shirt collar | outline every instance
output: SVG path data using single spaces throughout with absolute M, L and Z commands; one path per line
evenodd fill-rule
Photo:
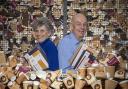
M 41 44 L 43 44 L 48 43 L 46 42 L 50 40 L 50 38 L 48 38 L 46 39 L 42 42 L 38 43 Z
M 80 43 L 79 42 L 73 33 L 70 33 L 70 37 L 74 42 L 76 44 Z

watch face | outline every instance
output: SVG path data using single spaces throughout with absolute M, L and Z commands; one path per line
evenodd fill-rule
M 100 85 L 98 84 L 97 83 L 94 87 L 94 89 L 100 89 Z
M 71 80 L 67 80 L 67 85 L 70 86 L 72 85 L 72 81 Z

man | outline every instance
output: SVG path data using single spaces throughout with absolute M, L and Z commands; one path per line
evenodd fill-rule
M 45 53 L 48 60 L 49 68 L 48 70 L 54 71 L 58 69 L 59 69 L 58 54 L 57 48 L 54 43 L 50 40 L 50 37 L 53 32 L 53 25 L 52 27 L 50 20 L 48 18 L 42 17 L 44 18 L 39 18 L 32 23 L 33 30 L 32 34 L 35 39 L 40 46 L 43 50 Z
M 73 55 L 79 45 L 79 44 L 82 40 L 87 30 L 87 21 L 86 17 L 82 14 L 81 13 L 77 13 L 77 14 L 73 16 L 71 26 L 71 33 L 68 35 L 67 35 L 59 42 L 58 47 L 59 65 L 60 69 L 65 69 L 69 67 L 70 67 L 69 61 Z

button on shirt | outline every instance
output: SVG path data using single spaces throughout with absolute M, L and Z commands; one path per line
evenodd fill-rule
M 71 58 L 76 50 L 79 44 L 79 42 L 76 38 L 73 33 L 69 33 L 71 34 L 65 36 L 59 43 L 58 46 L 58 50 L 59 64 L 59 68 L 62 69 L 68 68 L 70 66 L 69 62 L 71 59 Z

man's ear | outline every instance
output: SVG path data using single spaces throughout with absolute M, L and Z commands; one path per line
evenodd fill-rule
M 72 22 L 71 24 L 70 22 L 70 30 L 72 33 L 73 26 Z

